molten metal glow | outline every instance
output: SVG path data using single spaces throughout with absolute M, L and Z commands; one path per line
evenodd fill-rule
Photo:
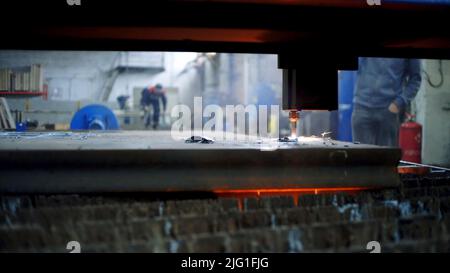
M 297 138 L 297 124 L 300 117 L 299 114 L 300 113 L 296 110 L 290 110 L 289 115 L 290 124 L 291 130 L 291 138 Z
M 366 187 L 338 187 L 334 188 L 283 188 L 261 189 L 252 189 L 238 190 L 232 189 L 214 190 L 213 192 L 217 195 L 222 197 L 253 196 L 259 196 L 282 195 L 292 195 L 311 194 L 315 194 L 335 192 L 354 192 L 371 189 Z
M 430 172 L 430 168 L 426 167 L 410 166 L 401 166 L 397 168 L 399 174 L 411 174 L 424 175 Z

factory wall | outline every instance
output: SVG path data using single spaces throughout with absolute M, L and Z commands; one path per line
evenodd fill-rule
M 450 61 L 446 60 L 441 62 L 442 72 L 442 79 L 439 70 L 439 60 L 423 60 L 422 65 L 424 70 L 421 87 L 415 99 L 412 104 L 412 109 L 416 116 L 418 122 L 423 126 L 422 130 L 422 162 L 426 164 L 438 165 L 450 167 Z M 432 87 L 431 84 L 438 85 L 442 81 L 441 86 Z M 427 79 L 425 72 L 429 75 L 430 83 Z
M 207 95 L 208 91 L 212 93 L 215 98 L 219 97 L 219 101 L 233 103 L 252 103 L 249 93 L 260 83 L 268 83 L 277 93 L 277 98 L 280 98 L 281 90 L 281 73 L 277 68 L 277 60 L 276 55 L 246 54 L 217 54 L 216 58 L 204 62 L 202 66 L 192 66 L 193 69 L 186 69 L 187 63 L 195 58 L 195 53 L 164 52 L 164 58 L 163 71 L 130 69 L 123 69 L 114 82 L 109 101 L 114 101 L 118 95 L 133 95 L 132 90 L 137 86 L 145 86 L 159 82 L 165 85 L 180 88 L 184 102 L 188 103 L 187 99 L 192 92 Z M 45 70 L 45 81 L 48 85 L 50 100 L 69 100 L 73 101 L 86 100 L 98 100 L 102 88 L 111 70 L 117 66 L 119 61 L 123 59 L 122 52 L 113 51 L 107 52 L 85 51 L 0 51 L 0 68 L 26 66 L 36 63 L 42 64 Z M 161 52 L 148 52 L 147 54 L 161 54 Z M 219 92 L 222 96 L 216 96 Z
M 8 99 L 12 110 L 26 111 L 24 118 L 35 119 L 45 122 L 68 123 L 74 112 L 84 105 L 91 103 L 99 103 L 107 104 L 113 108 L 117 108 L 116 98 L 121 95 L 130 95 L 130 103 L 133 99 L 135 89 L 158 83 L 162 83 L 166 87 L 176 88 L 179 92 L 178 103 L 185 104 L 193 108 L 193 96 L 202 96 L 205 104 L 218 104 L 224 106 L 228 104 L 257 104 L 264 100 L 273 104 L 278 104 L 281 100 L 281 73 L 277 68 L 277 59 L 275 55 L 239 54 L 218 54 L 213 58 L 198 57 L 197 53 L 163 52 L 146 52 L 146 58 L 151 59 L 153 55 L 164 54 L 162 69 L 135 67 L 129 64 L 130 58 L 127 52 L 112 51 L 108 52 L 82 51 L 15 51 L 0 51 L 0 68 L 6 68 L 28 66 L 32 64 L 42 64 L 44 68 L 44 81 L 48 85 L 49 97 L 46 102 L 41 98 L 19 99 Z M 104 89 L 109 83 L 111 91 L 107 101 L 102 101 Z M 273 93 L 268 96 L 259 94 L 258 90 L 264 85 Z M 114 76 L 114 71 L 119 71 Z
M 23 112 L 23 120 L 38 121 L 39 125 L 48 124 L 56 124 L 59 129 L 69 129 L 67 127 L 76 111 L 83 107 L 92 103 L 92 101 L 85 100 L 75 101 L 57 101 L 45 100 L 40 97 L 36 97 L 25 99 L 17 98 L 8 98 L 8 104 L 12 112 L 13 111 L 19 111 Z M 116 103 L 102 102 L 102 104 L 110 108 L 116 107 Z
M 282 80 L 281 71 L 277 67 L 277 55 L 253 54 L 232 54 L 222 53 L 209 60 L 204 63 L 204 84 L 203 95 L 205 104 L 209 104 L 214 103 L 223 106 L 230 104 L 234 105 L 239 104 L 257 104 L 265 100 L 266 103 L 281 104 L 281 96 Z M 266 91 L 271 93 L 265 94 L 259 93 Z M 261 86 L 266 86 L 266 89 L 262 90 Z
M 0 51 L 0 68 L 6 68 L 28 66 L 32 64 L 42 64 L 44 68 L 44 74 L 45 82 L 48 86 L 50 100 L 67 100 L 71 101 L 86 100 L 99 100 L 102 90 L 115 69 L 119 70 L 118 76 L 113 81 L 109 100 L 114 102 L 118 95 L 126 94 L 132 95 L 133 86 L 144 86 L 153 84 L 157 81 L 163 82 L 169 85 L 173 84 L 175 74 L 184 67 L 184 63 L 180 64 L 173 63 L 179 58 L 182 62 L 193 58 L 196 53 L 131 52 L 105 51 L 26 51 L 15 50 L 11 51 Z M 145 64 L 139 63 L 130 56 L 137 55 L 150 61 Z
M 42 97 L 26 98 L 8 98 L 8 103 L 11 110 L 23 111 L 23 120 L 38 120 L 39 124 L 52 123 L 62 124 L 69 123 L 74 113 L 81 107 L 98 98 L 98 96 L 104 82 L 108 76 L 107 71 L 110 69 L 118 55 L 118 52 L 89 52 L 81 51 L 77 52 L 47 51 L 25 51 L 16 50 L 12 51 L 0 51 L 0 68 L 15 68 L 29 66 L 33 64 L 41 64 L 44 69 L 44 81 L 48 86 L 49 97 L 46 101 Z
M 223 56 L 222 71 L 222 81 L 220 88 L 226 92 L 227 88 L 232 89 L 231 96 L 227 98 L 231 102 L 235 102 L 244 104 L 269 105 L 273 104 L 280 105 L 280 115 L 279 126 L 281 135 L 290 135 L 288 119 L 288 112 L 282 110 L 282 72 L 278 67 L 278 60 L 277 55 L 257 54 L 228 54 Z M 302 111 L 298 130 L 298 134 L 304 136 L 319 135 L 324 132 L 330 131 L 335 132 L 335 126 L 337 121 L 333 118 L 333 113 L 328 111 Z M 335 135 L 330 136 L 335 137 Z
M 197 53 L 187 52 L 164 52 L 163 70 L 142 70 L 131 69 L 122 71 L 115 81 L 112 91 L 109 97 L 109 102 L 114 102 L 119 95 L 129 95 L 132 102 L 133 98 L 133 90 L 136 88 L 140 88 L 160 83 L 166 87 L 177 88 L 179 92 L 180 103 L 189 105 L 191 103 L 193 95 L 200 93 L 199 86 L 195 83 L 199 80 L 200 76 L 198 72 L 189 70 L 184 73 L 184 71 L 189 62 L 195 59 Z M 147 53 L 152 55 L 151 51 Z M 161 54 L 159 52 L 153 54 Z
M 281 71 L 277 67 L 277 56 L 264 54 L 236 54 L 222 53 L 210 58 L 206 59 L 201 70 L 203 105 L 215 104 L 224 107 L 227 105 L 281 105 L 281 100 L 282 78 Z M 226 127 L 228 131 L 232 128 Z
M 66 100 L 71 101 L 97 99 L 100 90 L 108 75 L 108 72 L 114 64 L 118 56 L 119 52 L 72 51 L 15 51 L 0 51 L 0 68 L 10 68 L 26 66 L 33 64 L 41 64 L 44 69 L 44 80 L 48 87 L 51 100 Z
M 24 119 L 38 120 L 42 123 L 69 123 L 73 114 L 82 106 L 92 103 L 100 103 L 105 104 L 112 108 L 118 108 L 116 98 L 120 95 L 129 95 L 133 100 L 133 89 L 137 87 L 141 88 L 159 82 L 169 87 L 179 84 L 180 102 L 189 104 L 194 93 L 199 93 L 198 80 L 198 73 L 191 73 L 177 77 L 178 73 L 185 67 L 186 63 L 195 57 L 196 53 L 147 52 L 131 53 L 132 55 L 149 60 L 146 67 L 138 60 L 133 60 L 127 52 L 112 51 L 108 52 L 84 51 L 33 51 L 9 50 L 0 52 L 0 68 L 15 68 L 29 66 L 33 64 L 42 64 L 44 71 L 44 80 L 48 87 L 48 101 L 41 98 L 18 99 L 8 98 L 8 102 L 12 110 L 24 111 Z M 109 83 L 111 91 L 107 101 L 102 101 L 102 94 Z M 157 62 L 162 59 L 162 63 Z
M 134 101 L 135 90 L 158 83 L 178 90 L 178 103 L 187 105 L 193 109 L 193 96 L 202 96 L 204 105 L 210 104 L 227 105 L 247 104 L 266 105 L 276 104 L 281 105 L 282 82 L 281 70 L 277 69 L 277 55 L 253 54 L 237 54 L 221 53 L 209 56 L 205 54 L 174 52 L 124 52 L 112 51 L 108 52 L 80 51 L 0 51 L 0 67 L 15 67 L 26 66 L 37 63 L 42 64 L 44 68 L 45 81 L 48 85 L 49 95 L 48 101 L 44 101 L 40 98 L 25 99 L 8 99 L 12 110 L 26 111 L 25 118 L 51 123 L 69 123 L 74 112 L 84 105 L 91 103 L 103 103 L 117 110 L 116 98 L 121 95 L 130 95 L 130 102 Z M 299 134 L 308 136 L 331 130 L 332 123 L 329 112 L 305 112 L 301 121 Z M 280 127 L 282 134 L 288 133 L 287 112 L 281 111 Z M 108 100 L 104 102 L 101 100 L 105 88 L 109 83 L 111 91 Z M 153 60 L 154 64 L 142 66 L 141 59 Z M 162 64 L 157 64 L 157 60 L 162 60 Z

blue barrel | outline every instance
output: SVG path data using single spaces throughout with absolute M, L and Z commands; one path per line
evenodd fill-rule
M 89 105 L 82 108 L 77 112 L 75 114 L 71 122 L 70 129 L 73 130 L 119 130 L 119 124 L 117 119 L 113 112 L 108 108 L 102 105 L 92 104 L 94 105 Z
M 353 108 L 353 96 L 356 78 L 357 76 L 357 71 L 339 71 L 338 94 L 338 99 L 339 107 L 338 111 L 339 115 L 338 120 L 338 140 L 352 142 L 352 136 L 351 119 Z

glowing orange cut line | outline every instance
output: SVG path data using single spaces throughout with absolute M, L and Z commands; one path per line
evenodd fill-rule
M 282 188 L 276 189 L 278 188 L 260 189 L 231 189 L 213 190 L 214 193 L 220 196 L 221 195 L 265 195 L 288 194 L 314 193 L 316 194 L 326 192 L 352 191 L 359 191 L 371 189 L 367 187 L 338 187 L 336 188 Z
M 301 192 L 322 191 L 356 191 L 368 189 L 370 189 L 366 187 L 339 187 L 335 188 L 280 188 L 258 189 L 229 189 L 217 190 L 213 190 L 213 192 L 218 193 L 229 193 L 233 192 L 235 193 L 258 192 L 262 192 L 260 193 L 267 192 Z

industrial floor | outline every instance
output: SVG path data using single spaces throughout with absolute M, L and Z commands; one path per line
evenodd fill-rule
M 78 241 L 81 245 L 81 252 L 370 252 L 366 248 L 368 241 L 380 241 L 382 252 L 450 252 L 450 175 L 446 173 L 431 173 L 424 176 L 402 174 L 400 188 L 371 191 L 276 196 L 260 197 L 204 198 L 187 200 L 161 199 L 154 196 L 134 195 L 1 195 L 0 200 L 0 252 L 68 252 L 65 245 L 70 241 Z

